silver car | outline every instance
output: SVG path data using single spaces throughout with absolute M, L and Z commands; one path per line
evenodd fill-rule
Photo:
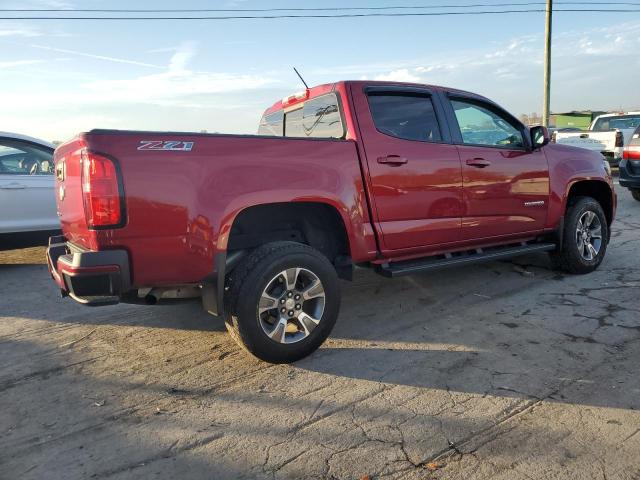
M 46 232 L 60 230 L 60 224 L 56 211 L 53 154 L 55 146 L 48 142 L 19 134 L 0 132 L 0 247 L 11 248 L 36 244 L 46 238 Z

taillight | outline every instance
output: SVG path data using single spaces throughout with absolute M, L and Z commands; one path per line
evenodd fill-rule
M 310 89 L 305 89 L 304 91 L 291 95 L 287 97 L 283 98 L 281 103 L 283 107 L 287 107 L 304 101 L 308 100 L 310 95 Z
M 624 145 L 624 138 L 622 132 L 618 131 L 616 132 L 615 147 L 623 147 Z
M 82 190 L 85 215 L 87 223 L 90 228 L 104 228 L 120 226 L 123 222 L 121 193 L 119 185 L 118 173 L 114 162 L 110 159 L 92 152 L 82 150 Z
M 636 146 L 637 145 L 629 145 L 624 149 L 623 154 L 623 158 L 629 160 L 640 160 L 640 145 Z

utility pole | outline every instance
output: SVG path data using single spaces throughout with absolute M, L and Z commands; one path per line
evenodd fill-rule
M 550 93 L 551 71 L 551 57 L 552 35 L 552 24 L 553 4 L 553 0 L 547 0 L 546 11 L 545 42 L 544 78 L 544 99 L 542 121 L 543 126 L 548 127 L 549 125 L 550 111 Z

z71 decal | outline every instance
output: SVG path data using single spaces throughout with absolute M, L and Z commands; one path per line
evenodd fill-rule
M 137 150 L 148 151 L 191 151 L 194 145 L 194 142 L 180 141 L 172 140 L 168 141 L 158 140 L 152 141 L 141 141 L 139 146 L 138 146 Z

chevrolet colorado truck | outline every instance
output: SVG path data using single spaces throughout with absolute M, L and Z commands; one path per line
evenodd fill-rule
M 340 304 L 339 278 L 351 280 L 355 266 L 372 268 L 381 275 L 392 277 L 538 252 L 549 252 L 556 266 L 577 275 L 594 271 L 604 258 L 616 209 L 616 198 L 608 164 L 599 153 L 551 143 L 545 127 L 528 128 L 488 98 L 459 90 L 433 86 L 387 82 L 345 81 L 312 88 L 279 101 L 264 112 L 257 135 L 239 135 L 101 130 L 87 132 L 58 147 L 55 153 L 56 197 L 64 235 L 51 238 L 47 253 L 50 272 L 62 294 L 86 305 L 106 305 L 120 302 L 153 304 L 199 297 L 206 311 L 223 318 L 233 339 L 255 356 L 269 362 L 291 362 L 310 354 L 326 339 L 336 321 Z
M 630 141 L 634 131 L 640 124 L 640 112 L 630 112 L 625 114 L 605 114 L 594 119 L 588 131 L 568 132 L 558 132 L 554 133 L 552 141 L 562 144 L 593 150 L 602 153 L 612 166 L 618 166 L 623 156 L 623 150 Z

